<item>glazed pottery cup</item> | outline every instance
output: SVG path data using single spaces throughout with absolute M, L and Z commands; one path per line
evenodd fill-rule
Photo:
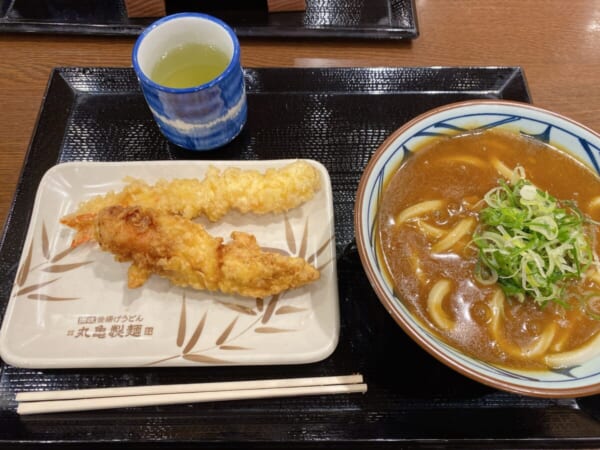
M 238 39 L 232 29 L 219 19 L 204 14 L 194 13 L 182 13 L 164 17 L 155 22 L 143 31 L 134 45 L 132 57 L 133 65 L 146 101 L 161 131 L 168 140 L 177 145 L 192 150 L 209 150 L 223 146 L 235 138 L 241 132 L 246 120 L 247 110 L 243 71 L 240 61 L 240 47 Z M 151 78 L 156 65 L 168 52 L 186 45 L 198 44 L 216 49 L 223 53 L 229 60 L 224 70 L 213 79 L 198 85 L 180 88 L 166 86 L 158 83 Z

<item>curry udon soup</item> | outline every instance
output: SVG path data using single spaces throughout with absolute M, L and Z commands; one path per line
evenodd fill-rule
M 519 369 L 533 370 L 574 366 L 600 353 L 600 269 L 598 265 L 598 222 L 600 218 L 600 178 L 574 157 L 534 139 L 506 132 L 486 131 L 469 133 L 430 142 L 408 156 L 389 181 L 380 206 L 378 220 L 380 249 L 399 298 L 422 323 L 448 343 L 474 357 L 493 364 Z M 501 283 L 507 280 L 491 278 L 492 269 L 482 270 L 481 249 L 473 242 L 483 233 L 482 212 L 486 206 L 485 195 L 502 185 L 510 191 L 512 183 L 523 177 L 538 188 L 543 198 L 549 193 L 562 205 L 562 200 L 582 212 L 591 263 L 582 264 L 579 260 L 554 292 L 561 297 L 534 301 L 531 296 L 515 293 Z M 536 260 L 509 275 L 521 276 L 536 268 Z M 554 282 L 533 278 L 534 290 L 540 282 Z M 526 187 L 522 197 L 528 196 Z

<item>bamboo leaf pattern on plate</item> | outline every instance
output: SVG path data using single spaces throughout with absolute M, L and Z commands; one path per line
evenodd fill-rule
M 179 320 L 178 330 L 177 334 L 176 343 L 177 347 L 181 347 L 184 343 L 186 332 L 186 325 L 187 321 L 186 314 L 186 293 L 184 292 L 182 296 L 182 303 Z
M 259 327 L 254 330 L 257 333 L 284 333 L 296 331 L 297 330 L 288 329 L 284 329 L 273 327 Z
M 272 296 L 267 306 L 264 314 L 261 321 L 264 324 L 268 323 L 272 316 L 279 299 L 281 296 L 281 294 L 277 294 L 273 296 Z
M 69 247 L 59 253 L 50 259 L 50 262 L 53 263 L 57 262 L 61 260 L 67 256 L 77 248 L 75 247 L 69 246 Z
M 48 260 L 49 258 L 49 242 L 47 230 L 45 224 L 45 222 L 42 222 L 42 233 L 41 237 L 42 245 L 42 253 L 45 259 Z
M 49 273 L 60 273 L 70 271 L 86 265 L 91 263 L 94 261 L 86 261 L 82 262 L 69 264 L 63 264 L 51 265 L 48 267 L 41 270 Z
M 300 247 L 300 249 L 298 253 L 298 257 L 305 258 L 307 252 L 308 240 L 308 228 L 309 230 L 308 222 L 308 218 L 306 218 L 303 233 L 301 240 Z
M 254 316 L 258 313 L 251 308 L 241 305 L 233 303 L 223 302 L 217 302 L 220 304 L 232 310 L 243 314 L 248 315 Z
M 37 292 L 44 287 L 61 279 L 57 278 L 23 287 L 30 274 L 38 270 L 47 273 L 65 273 L 83 267 L 95 261 L 84 261 L 75 263 L 63 264 L 55 264 L 70 254 L 75 248 L 70 246 L 53 256 L 50 253 L 50 242 L 46 224 L 42 221 L 40 236 L 41 250 L 44 260 L 32 267 L 34 251 L 36 239 L 32 238 L 24 261 L 18 272 L 15 283 L 17 287 L 22 287 L 13 295 L 16 297 L 28 294 L 27 298 L 31 300 L 52 301 L 79 300 L 80 297 L 65 295 L 52 295 L 45 293 Z
M 253 350 L 250 348 L 241 346 L 229 345 L 221 345 L 219 348 L 222 350 Z
M 56 278 L 51 280 L 33 285 L 28 286 L 21 289 L 15 294 L 16 296 L 20 296 L 34 291 L 41 288 L 42 287 L 58 281 L 61 278 Z
M 200 354 L 195 354 L 190 353 L 182 355 L 182 358 L 191 361 L 199 363 L 214 364 L 229 364 L 232 362 L 226 360 Z
M 279 308 L 275 311 L 275 315 L 290 314 L 298 313 L 301 312 L 306 311 L 308 308 L 297 307 L 289 305 L 287 305 Z
M 78 297 L 58 297 L 37 293 L 39 294 L 30 294 L 26 297 L 29 299 L 35 300 L 52 301 L 68 301 L 81 299 Z
M 204 329 L 206 323 L 207 315 L 208 311 L 205 311 L 204 315 L 203 315 L 190 339 L 187 344 L 183 350 L 183 353 L 186 354 L 190 352 L 197 343 Z
M 232 331 L 235 325 L 239 318 L 239 316 L 237 316 L 228 326 L 219 337 L 216 341 L 216 345 L 220 345 L 224 343 L 227 339 Z
M 16 279 L 17 284 L 20 288 L 26 281 L 29 274 L 29 269 L 30 271 L 33 249 L 33 245 L 34 241 L 32 238 L 25 260 L 18 273 Z
M 334 238 L 332 235 L 314 254 L 310 255 L 307 259 L 310 263 L 314 265 L 317 262 L 318 258 L 332 242 Z M 331 258 L 319 266 L 316 267 L 318 271 L 321 271 L 334 260 Z
M 332 240 L 331 236 L 329 239 L 325 241 L 323 245 L 314 253 L 307 258 L 307 260 L 310 264 L 314 264 L 317 260 L 320 255 L 327 249 Z
M 284 221 L 285 233 L 286 241 L 288 248 L 292 254 L 296 254 L 296 244 L 295 237 L 294 235 L 292 226 L 286 213 L 284 216 Z

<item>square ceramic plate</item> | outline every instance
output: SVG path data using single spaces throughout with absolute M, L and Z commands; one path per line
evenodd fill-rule
M 300 207 L 280 215 L 229 214 L 215 224 L 198 218 L 210 233 L 228 239 L 231 232 L 237 230 L 253 233 L 261 246 L 279 249 L 289 254 L 303 256 L 321 270 L 321 278 L 312 284 L 261 300 L 247 299 L 177 287 L 154 275 L 142 288 L 128 290 L 126 282 L 128 264 L 115 261 L 112 255 L 101 251 L 97 245 L 90 242 L 70 250 L 73 231 L 59 223 L 60 217 L 74 211 L 80 202 L 93 196 L 122 188 L 126 177 L 133 176 L 152 184 L 162 178 L 201 178 L 210 165 L 222 169 L 233 167 L 262 170 L 284 166 L 289 160 L 272 161 L 188 161 L 107 163 L 75 162 L 56 165 L 46 173 L 39 186 L 21 260 L 0 335 L 0 350 L 4 361 L 19 367 L 48 368 L 209 365 L 254 365 L 308 363 L 324 359 L 332 353 L 337 344 L 339 332 L 339 307 L 337 287 L 332 191 L 328 173 L 320 163 L 309 161 L 321 174 L 322 186 L 313 199 Z

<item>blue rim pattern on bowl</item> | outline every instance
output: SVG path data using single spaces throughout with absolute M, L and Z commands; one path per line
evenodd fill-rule
M 386 183 L 408 153 L 433 137 L 451 136 L 472 130 L 497 128 L 517 131 L 568 151 L 578 159 L 600 174 L 600 137 L 584 127 L 555 114 L 524 104 L 500 101 L 480 101 L 453 104 L 414 120 L 392 135 L 382 146 L 386 149 L 385 153 L 376 153 L 370 163 L 371 169 L 364 181 L 364 189 L 356 209 L 364 209 L 364 213 L 357 217 L 357 228 L 364 230 L 364 237 L 368 242 L 363 255 L 376 270 L 367 270 L 369 277 L 385 294 L 390 302 L 384 306 L 407 332 L 407 324 L 422 342 L 427 350 L 435 356 L 442 356 L 442 352 L 435 346 L 441 346 L 451 357 L 450 365 L 466 375 L 488 384 L 499 380 L 505 389 L 532 395 L 559 397 L 595 386 L 597 391 L 600 387 L 600 356 L 584 365 L 562 370 L 538 371 L 519 371 L 502 368 L 471 358 L 441 341 L 418 321 L 414 319 L 409 311 L 394 294 L 391 281 L 385 277 L 386 270 L 377 254 L 376 245 L 376 218 L 379 202 L 385 189 Z M 581 395 L 588 395 L 594 392 L 586 392 Z

